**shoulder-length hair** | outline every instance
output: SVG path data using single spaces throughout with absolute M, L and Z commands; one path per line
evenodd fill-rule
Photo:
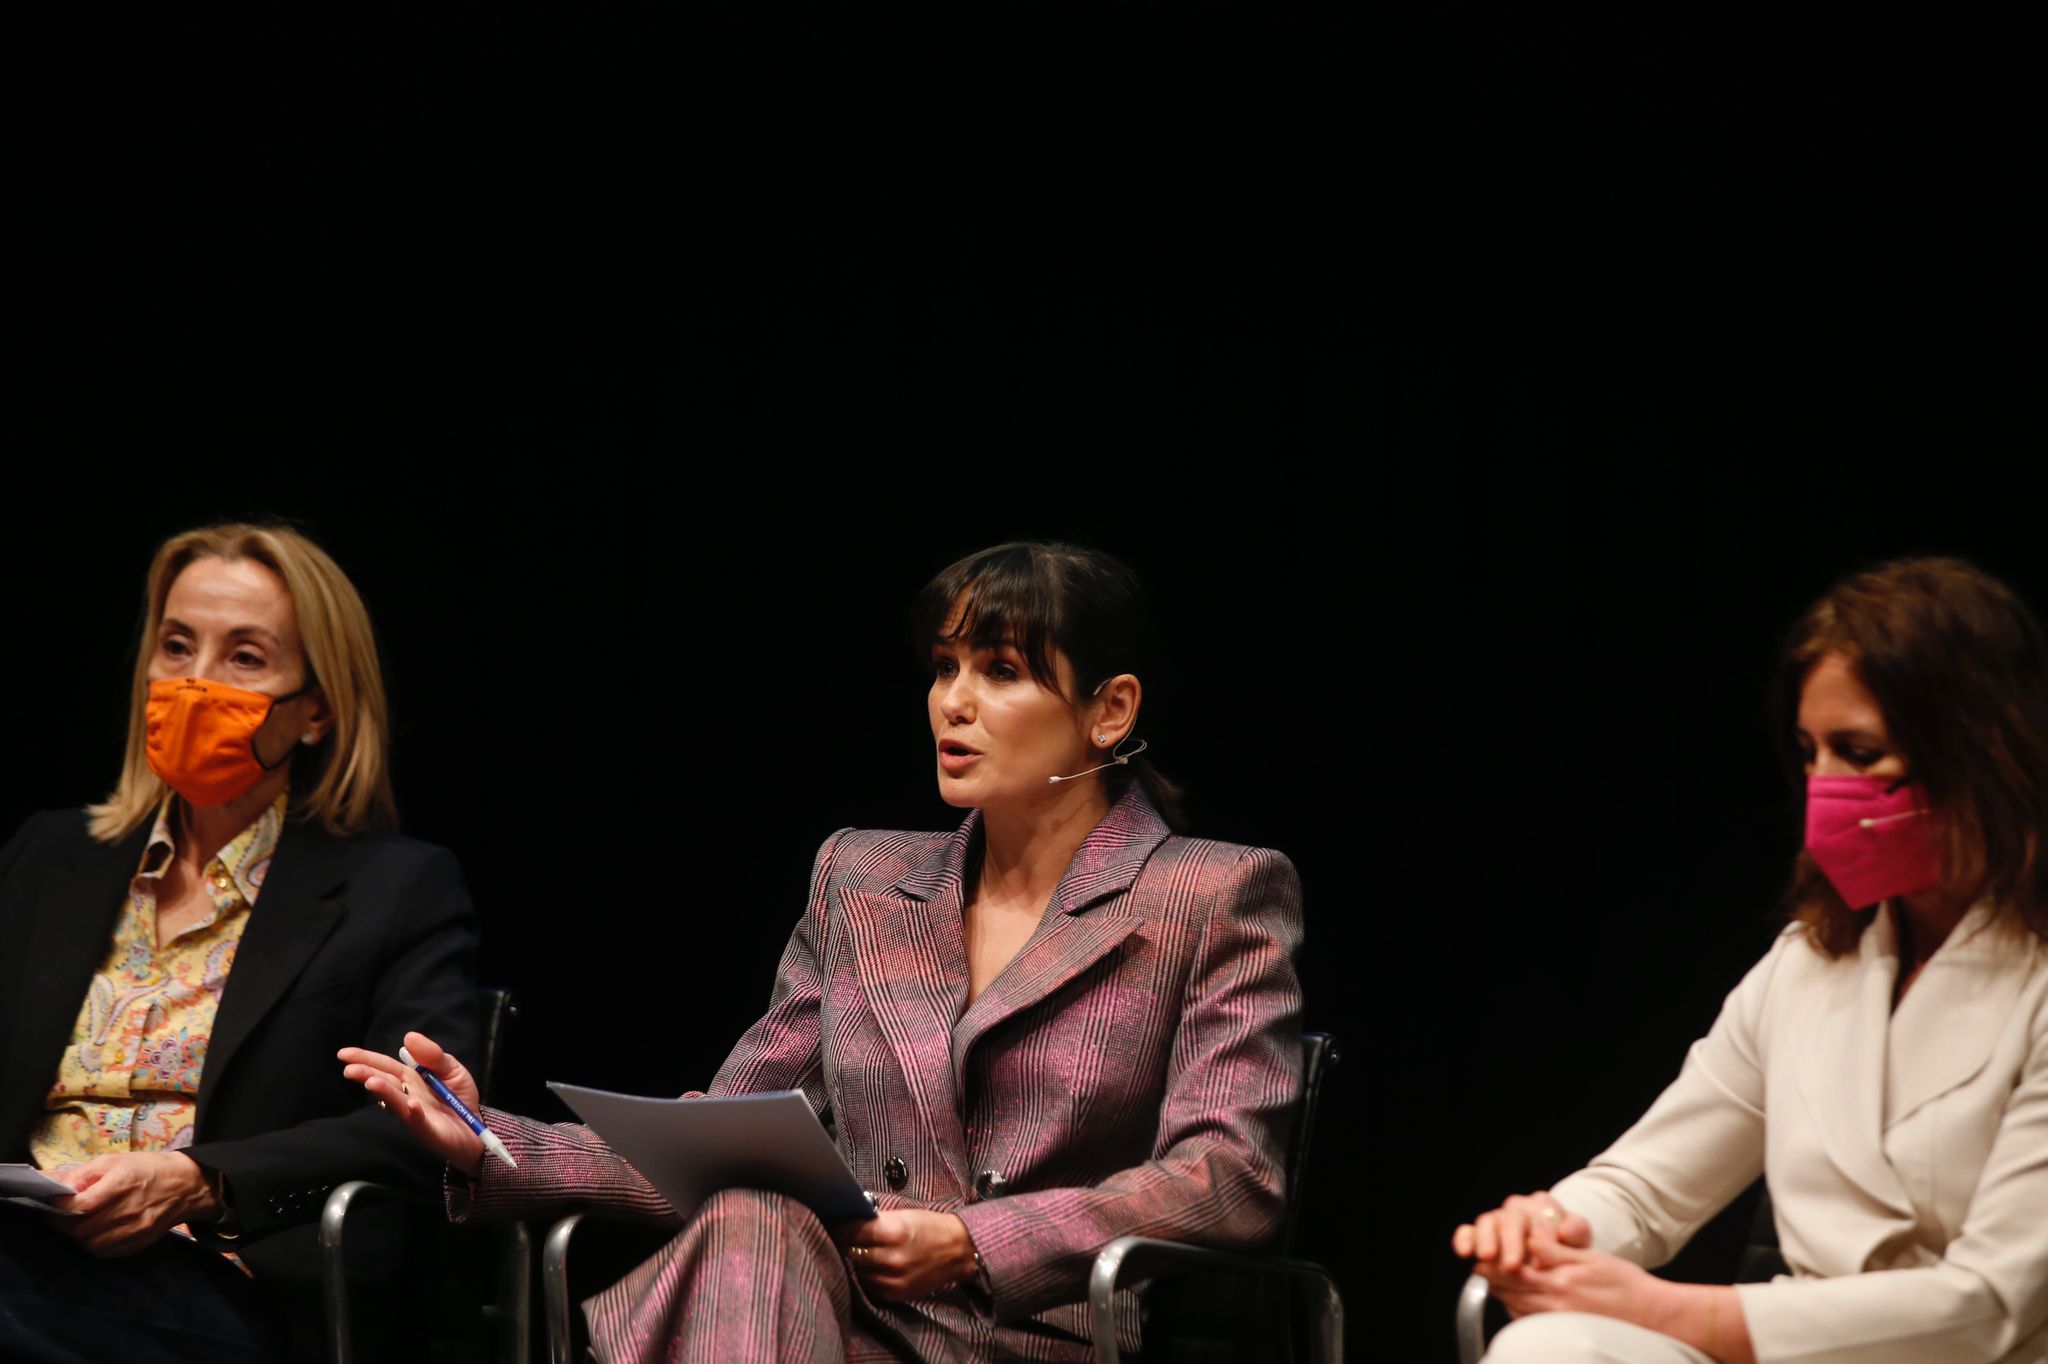
M 1079 695 L 1065 698 L 1071 704 L 1082 704 L 1107 679 L 1127 672 L 1140 678 L 1147 708 L 1164 699 L 1168 677 L 1156 624 L 1141 581 L 1131 568 L 1107 553 L 1074 544 L 1029 541 L 1001 544 L 967 556 L 941 570 L 916 596 L 909 617 L 910 642 L 921 664 L 935 638 L 962 639 L 981 649 L 1009 640 L 1021 654 L 1038 685 L 1058 694 L 1061 689 L 1053 654 L 1063 653 L 1073 669 Z M 1185 829 L 1182 791 L 1141 754 L 1124 764 L 1105 768 L 1101 774 L 1112 801 L 1136 780 L 1173 831 Z M 952 619 L 955 602 L 964 608 Z
M 1788 636 L 1775 688 L 1776 730 L 1794 775 L 1804 767 L 1795 737 L 1800 693 L 1813 668 L 1829 653 L 1843 654 L 1881 709 L 1889 735 L 1940 821 L 1943 883 L 1969 903 L 1989 898 L 1999 919 L 2048 936 L 2048 661 L 2041 626 L 2015 592 L 1972 564 L 1948 558 L 1909 558 L 1886 563 L 1840 580 L 1805 613 Z M 1789 893 L 1790 909 L 1816 948 L 1833 957 L 1853 950 L 1866 920 L 1846 905 L 1807 852 L 1800 852 Z
M 102 842 L 115 843 L 152 816 L 164 797 L 165 786 L 148 765 L 145 740 L 149 668 L 171 585 L 188 565 L 200 558 L 257 562 L 278 575 L 292 599 L 310 680 L 321 688 L 334 720 L 323 742 L 293 759 L 291 813 L 344 837 L 370 828 L 395 829 L 397 813 L 389 775 L 387 703 L 375 641 L 367 610 L 352 583 L 328 554 L 300 533 L 285 526 L 230 523 L 193 529 L 171 537 L 158 549 L 147 576 L 145 619 L 135 666 L 124 762 L 116 786 L 104 802 L 88 807 L 90 833 Z

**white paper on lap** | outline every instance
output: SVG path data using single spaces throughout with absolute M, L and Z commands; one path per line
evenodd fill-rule
M 73 1191 L 67 1186 L 53 1179 L 32 1165 L 21 1163 L 0 1163 L 0 1202 L 10 1203 L 57 1215 L 74 1216 L 78 1214 L 70 1210 L 53 1206 L 47 1200 L 71 1196 Z
M 681 1216 L 690 1216 L 703 1201 L 722 1189 L 744 1187 L 783 1193 L 805 1204 L 825 1223 L 872 1218 L 875 1208 L 800 1091 L 686 1099 L 632 1096 L 551 1082 L 547 1085 L 616 1152 L 660 1191 Z

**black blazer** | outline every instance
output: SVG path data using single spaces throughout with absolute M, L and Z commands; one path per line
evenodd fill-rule
M 441 1166 L 341 1075 L 336 1049 L 355 1043 L 394 1054 L 408 1028 L 428 1033 L 460 1056 L 472 1055 L 477 1037 L 474 916 L 457 860 L 443 849 L 394 835 L 366 834 L 343 840 L 288 818 L 221 998 L 198 1093 L 192 1158 L 224 1174 L 241 1231 L 234 1245 L 258 1280 L 282 1292 L 299 1313 L 319 1310 L 317 1219 L 328 1190 L 346 1180 L 365 1177 L 433 1194 Z M 148 836 L 148 825 L 111 847 L 92 840 L 80 810 L 33 815 L 0 852 L 0 1159 L 22 1160 L 94 971 L 107 952 L 118 913 Z

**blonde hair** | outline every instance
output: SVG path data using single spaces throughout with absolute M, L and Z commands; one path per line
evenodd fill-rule
M 118 841 L 152 817 L 164 798 L 165 785 L 150 768 L 146 754 L 146 705 L 150 664 L 170 588 L 181 572 L 198 558 L 259 563 L 279 576 L 293 602 L 310 679 L 323 692 L 334 722 L 327 737 L 297 762 L 311 766 L 293 774 L 292 813 L 344 837 L 370 828 L 396 828 L 397 814 L 389 776 L 387 701 L 368 612 L 352 583 L 327 553 L 298 532 L 284 526 L 231 523 L 197 528 L 171 537 L 157 550 L 148 575 L 146 616 L 135 666 L 127 740 L 120 778 L 106 801 L 88 807 L 90 833 L 105 844 Z

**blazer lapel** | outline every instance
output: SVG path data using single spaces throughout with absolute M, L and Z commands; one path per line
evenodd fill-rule
M 962 925 L 964 863 L 977 816 L 971 813 L 966 823 L 892 887 L 878 893 L 849 889 L 840 893 L 841 918 L 852 941 L 855 969 L 878 1025 L 896 1057 L 911 1096 L 919 1108 L 935 1144 L 964 1184 L 967 1163 L 947 1041 L 965 998 L 968 973 Z
M 1110 952 L 1142 922 L 1141 915 L 1087 914 L 1088 909 L 1129 890 L 1149 857 L 1170 832 L 1135 782 L 1097 825 L 1077 851 L 1030 939 L 952 1028 L 952 1068 L 956 1092 L 963 1090 L 967 1059 L 973 1046 L 1004 1020 L 1046 998 Z
M 1797 1030 L 1801 1049 L 1794 1073 L 1832 1160 L 1862 1191 L 1893 1214 L 1910 1220 L 1915 1214 L 1905 1187 L 1883 1152 L 1881 1140 L 1891 1022 L 1891 998 L 1897 970 L 1896 942 L 1887 913 L 1881 913 L 1863 933 L 1856 962 L 1830 974 L 1829 988 L 1817 991 Z
M 7 907 L 7 917 L 27 924 L 11 974 L 16 983 L 15 997 L 7 1004 L 5 1091 L 0 1098 L 11 1126 L 14 1115 L 40 1110 L 75 1024 L 95 968 L 106 959 L 114 927 L 151 829 L 147 823 L 116 845 L 92 844 L 80 830 L 78 851 L 24 893 L 39 903 Z
M 350 858 L 350 848 L 316 828 L 288 823 L 254 904 L 221 998 L 202 1073 L 195 1125 L 202 1132 L 210 1100 L 230 1068 L 236 1051 L 285 992 L 346 914 L 343 898 Z
M 1971 1078 L 1985 1065 L 2020 991 L 2039 960 L 2029 946 L 1989 926 L 1990 906 L 1981 903 L 1969 913 L 1924 967 L 1892 1019 L 1885 1111 L 1886 1128 L 1904 1120 L 1926 1103 Z

